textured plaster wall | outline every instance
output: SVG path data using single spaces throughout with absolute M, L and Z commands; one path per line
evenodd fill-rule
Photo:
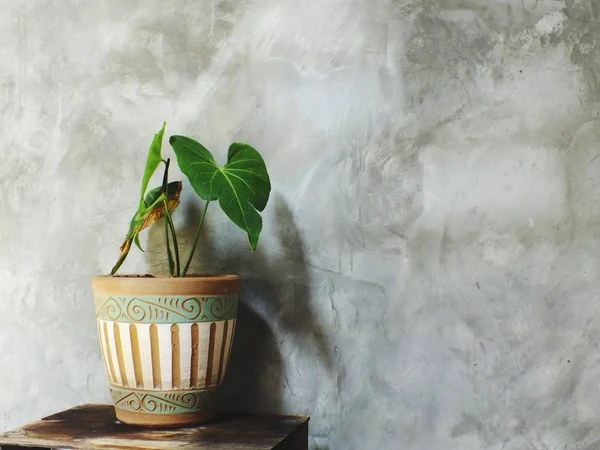
M 251 255 L 244 236 L 214 209 L 195 265 L 197 270 L 238 272 L 245 277 L 245 293 L 226 396 L 230 408 L 311 414 L 311 449 L 494 450 L 600 449 L 600 86 L 600 0 L 204 0 L 0 1 L 0 431 L 83 402 L 108 402 L 108 389 L 97 343 L 89 277 L 109 271 L 135 205 L 145 154 L 153 133 L 167 120 L 170 132 L 195 135 L 222 159 L 231 140 L 248 141 L 264 152 L 274 187 L 259 251 Z M 146 254 L 135 253 L 123 269 L 127 272 L 165 271 L 161 230 L 145 234 Z M 190 242 L 200 206 L 188 187 L 176 221 L 184 241 Z

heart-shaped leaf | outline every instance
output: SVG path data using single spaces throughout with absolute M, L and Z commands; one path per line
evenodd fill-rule
M 223 211 L 236 225 L 247 232 L 250 245 L 253 250 L 256 248 L 262 227 L 262 219 L 258 211 L 263 211 L 266 206 L 271 188 L 269 176 L 263 159 L 257 150 L 247 144 L 241 143 L 232 143 L 229 149 L 227 163 L 222 167 L 217 164 L 213 156 L 206 148 L 196 141 L 184 136 L 171 136 L 169 141 L 176 155 L 180 169 L 187 177 L 196 193 L 202 198 L 208 201 L 218 200 Z

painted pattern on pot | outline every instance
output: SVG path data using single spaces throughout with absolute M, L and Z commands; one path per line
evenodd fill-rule
M 207 322 L 231 319 L 237 315 L 237 296 L 203 297 L 155 297 L 115 296 L 103 297 L 99 296 L 95 298 L 97 318 L 112 321 L 138 323 L 179 323 L 192 321 L 197 322 Z
M 225 321 L 206 323 L 164 324 L 131 324 L 98 320 L 99 336 L 110 384 L 118 386 L 142 389 L 174 389 L 207 388 L 220 384 L 227 366 L 231 349 L 235 325 L 235 319 Z M 141 356 L 150 354 L 150 358 Z
M 119 410 L 166 415 L 202 412 L 216 409 L 217 389 L 225 376 L 231 352 L 236 323 L 238 295 L 226 295 L 201 297 L 96 295 L 95 300 L 99 339 L 115 407 Z
M 114 404 L 117 408 L 134 412 L 144 412 L 164 414 L 177 414 L 188 413 L 191 411 L 204 411 L 216 409 L 217 404 L 217 389 L 215 388 L 196 391 L 184 391 L 186 390 L 148 392 L 122 388 L 112 387 L 111 392 Z

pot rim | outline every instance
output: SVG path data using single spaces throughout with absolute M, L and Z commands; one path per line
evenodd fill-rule
M 188 295 L 192 296 L 201 295 L 234 295 L 239 293 L 240 287 L 240 278 L 236 275 L 214 275 L 210 276 L 193 274 L 185 277 L 130 275 L 113 276 L 109 275 L 96 276 L 92 278 L 92 287 L 95 295 L 155 295 L 159 296 L 168 295 Z
M 231 274 L 188 274 L 184 277 L 178 277 L 166 275 L 138 274 L 135 273 L 131 274 L 109 275 L 98 275 L 93 277 L 93 279 L 119 279 L 152 280 L 163 280 L 167 279 L 172 280 L 176 280 L 201 279 L 210 281 L 215 280 L 222 280 L 226 279 L 231 280 L 238 280 L 241 278 L 237 275 Z

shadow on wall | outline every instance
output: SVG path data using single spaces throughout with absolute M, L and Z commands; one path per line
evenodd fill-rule
M 294 386 L 288 386 L 286 358 L 281 352 L 282 347 L 300 352 L 302 356 L 309 355 L 313 360 L 302 359 L 302 367 L 297 367 L 301 376 L 310 377 L 311 365 L 322 365 L 330 372 L 335 370 L 333 347 L 327 340 L 325 330 L 318 316 L 312 311 L 311 277 L 305 261 L 304 247 L 291 210 L 282 197 L 274 197 L 270 207 L 275 207 L 280 251 L 265 253 L 260 249 L 253 253 L 247 248 L 230 250 L 226 253 L 216 254 L 206 240 L 207 228 L 206 224 L 190 272 L 239 274 L 243 281 L 236 330 L 230 364 L 223 388 L 223 405 L 226 410 L 249 412 L 275 413 L 282 412 L 311 414 L 310 407 L 302 411 L 285 411 L 283 401 L 286 389 L 294 391 Z M 158 249 L 148 253 L 151 268 L 165 267 L 161 223 L 151 232 L 149 248 Z M 200 213 L 199 205 L 193 204 L 188 207 L 186 221 L 188 225 L 178 232 L 181 242 L 191 242 Z M 187 256 L 185 245 L 181 245 L 183 254 Z
M 278 242 L 281 252 L 270 254 L 245 252 L 242 259 L 228 255 L 219 269 L 239 273 L 244 279 L 241 307 L 239 312 L 238 331 L 232 353 L 231 365 L 225 391 L 226 404 L 229 409 L 263 412 L 280 412 L 284 409 L 282 403 L 286 390 L 294 390 L 293 386 L 288 385 L 286 362 L 290 359 L 280 353 L 282 348 L 300 349 L 319 359 L 297 368 L 309 378 L 312 365 L 324 365 L 331 372 L 334 368 L 333 349 L 326 340 L 322 324 L 312 310 L 311 277 L 306 265 L 303 244 L 291 211 L 283 198 L 277 197 L 273 201 L 276 212 Z M 292 340 L 292 345 L 284 345 L 284 340 Z M 310 414 L 309 410 L 302 413 Z M 297 411 L 283 411 L 292 413 Z

